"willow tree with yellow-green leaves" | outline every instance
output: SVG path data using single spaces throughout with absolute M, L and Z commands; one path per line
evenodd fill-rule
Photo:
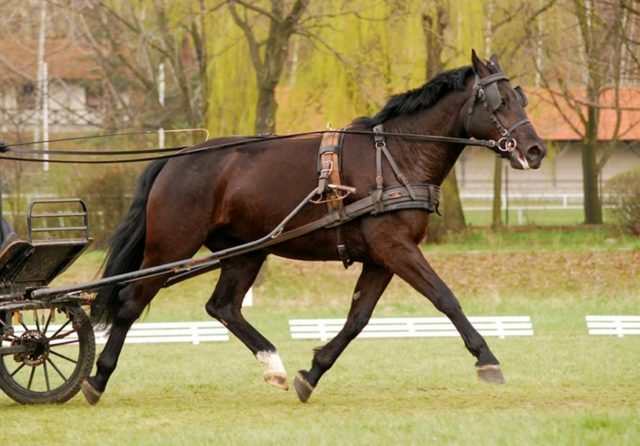
M 181 1 L 141 0 L 126 2 L 91 0 L 92 8 L 79 1 L 80 30 L 94 49 L 104 72 L 115 115 L 127 115 L 114 123 L 150 127 L 206 126 L 213 136 L 274 132 L 285 133 L 343 126 L 358 116 L 375 114 L 390 95 L 418 87 L 434 74 L 433 66 L 442 70 L 469 64 L 469 52 L 473 47 L 488 57 L 490 52 L 498 52 L 503 62 L 510 67 L 528 51 L 527 28 L 522 21 L 539 10 L 523 0 L 459 1 L 448 0 L 326 1 L 294 0 L 189 0 Z M 460 208 L 455 177 L 451 176 L 445 187 L 443 209 Z M 158 67 L 165 65 L 166 101 L 160 101 Z M 426 28 L 425 17 L 436 17 L 436 21 Z M 446 227 L 461 229 L 464 220 Z M 277 36 L 280 46 L 271 44 Z M 272 77 L 266 83 L 264 71 Z M 498 176 L 495 190 L 501 190 Z M 449 207 L 449 194 L 455 203 Z

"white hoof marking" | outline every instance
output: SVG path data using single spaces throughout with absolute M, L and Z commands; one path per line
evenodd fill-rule
M 286 372 L 282 361 L 278 353 L 274 351 L 269 352 L 261 351 L 256 354 L 256 359 L 262 364 L 266 365 L 265 375 L 270 374 L 286 376 Z

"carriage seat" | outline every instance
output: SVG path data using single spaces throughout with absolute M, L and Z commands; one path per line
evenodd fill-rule
M 23 290 L 46 286 L 58 275 L 65 271 L 69 265 L 79 257 L 92 240 L 88 235 L 88 214 L 85 204 L 78 198 L 35 200 L 30 204 L 27 216 L 27 240 L 21 240 L 4 220 L 2 223 L 2 235 L 4 239 L 0 245 L 0 289 Z
M 32 243 L 28 241 L 18 239 L 16 235 L 0 252 L 0 288 L 18 286 L 24 288 L 34 288 L 48 285 L 55 277 L 63 272 L 84 250 L 91 240 L 82 240 L 59 242 L 55 241 Z

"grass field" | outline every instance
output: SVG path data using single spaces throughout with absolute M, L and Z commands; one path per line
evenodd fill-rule
M 567 209 L 536 209 L 535 206 L 539 206 L 543 204 L 537 203 L 524 203 L 521 205 L 513 204 L 508 213 L 508 222 L 506 211 L 502 210 L 502 221 L 504 225 L 512 227 L 533 225 L 544 226 L 569 226 L 581 224 L 584 220 L 584 210 L 571 208 Z M 492 222 L 492 212 L 489 210 L 469 210 L 465 211 L 466 224 L 476 227 L 490 226 Z M 604 209 L 604 219 L 606 223 L 611 222 L 615 219 L 610 210 Z M 482 203 L 485 207 L 487 203 Z
M 500 234 L 473 232 L 438 246 L 425 246 L 425 255 L 458 296 L 468 315 L 532 315 L 535 335 L 529 338 L 486 339 L 503 365 L 507 385 L 494 387 L 476 380 L 472 358 L 459 339 L 356 340 L 323 379 L 307 405 L 298 402 L 293 391 L 283 392 L 262 383 L 262 368 L 238 340 L 198 345 L 126 345 L 118 368 L 99 406 L 91 407 L 79 396 L 61 406 L 19 406 L 0 394 L 0 444 L 152 444 L 379 445 L 444 444 L 477 445 L 635 445 L 640 443 L 640 338 L 591 337 L 586 334 L 585 314 L 640 314 L 640 242 L 611 231 L 586 229 L 568 232 L 551 230 Z M 355 266 L 345 271 L 336 263 L 306 263 L 275 259 L 270 260 L 264 282 L 255 289 L 255 306 L 244 310 L 248 319 L 278 346 L 291 378 L 297 369 L 308 368 L 316 342 L 289 340 L 287 321 L 290 317 L 344 317 L 359 268 Z M 161 292 L 144 320 L 205 320 L 204 306 L 216 278 L 213 273 Z M 376 310 L 375 316 L 425 316 L 438 314 L 426 300 L 395 278 Z M 72 283 L 91 279 L 100 263 L 100 252 L 85 255 L 58 283 Z

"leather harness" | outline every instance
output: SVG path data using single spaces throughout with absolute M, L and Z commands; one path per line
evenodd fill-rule
M 345 217 L 343 200 L 350 193 L 350 189 L 354 189 L 341 187 L 340 173 L 342 169 L 342 149 L 344 137 L 344 133 L 335 132 L 329 131 L 323 135 L 319 151 L 318 160 L 318 171 L 319 177 L 318 190 L 322 198 L 313 202 L 317 203 L 326 202 L 329 214 L 335 211 L 340 217 Z M 353 262 L 349 257 L 343 235 L 342 226 L 336 226 L 336 232 L 337 242 L 336 247 L 339 257 L 342 262 L 344 267 L 348 268 Z
M 295 237 L 297 232 L 306 233 L 316 227 L 336 228 L 336 247 L 338 255 L 346 269 L 353 263 L 349 256 L 342 229 L 343 224 L 367 213 L 374 215 L 402 209 L 421 209 L 431 213 L 438 211 L 439 199 L 439 186 L 425 183 L 411 184 L 402 173 L 386 145 L 383 125 L 379 124 L 373 128 L 376 153 L 376 189 L 367 197 L 345 206 L 344 198 L 356 190 L 353 187 L 342 185 L 341 179 L 343 143 L 345 130 L 341 129 L 324 133 L 319 149 L 317 170 L 319 175 L 318 186 L 319 198 L 312 201 L 317 204 L 326 203 L 329 212 L 321 219 L 282 234 Z M 400 184 L 385 187 L 382 172 L 383 156 L 390 166 Z

